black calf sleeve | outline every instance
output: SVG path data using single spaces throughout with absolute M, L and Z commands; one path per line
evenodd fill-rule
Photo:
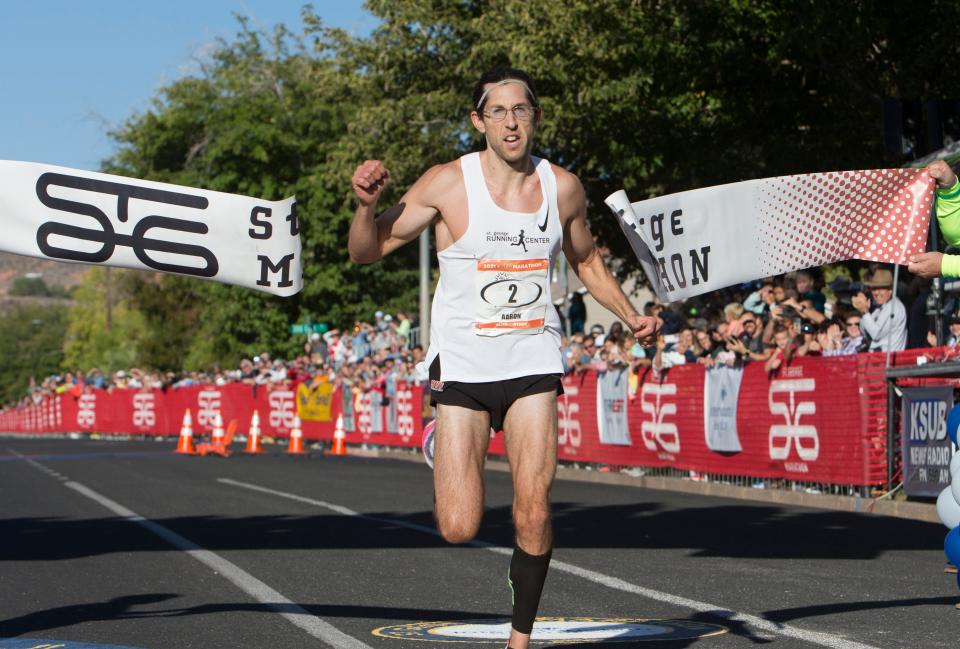
M 521 633 L 531 634 L 552 553 L 552 549 L 539 556 L 530 555 L 515 545 L 510 567 L 508 580 L 513 594 L 513 605 L 512 628 Z

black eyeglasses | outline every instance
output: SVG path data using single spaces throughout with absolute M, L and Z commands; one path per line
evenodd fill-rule
M 860 323 L 860 319 L 856 321 L 849 321 L 845 323 L 847 327 L 851 327 L 855 326 L 859 327 Z

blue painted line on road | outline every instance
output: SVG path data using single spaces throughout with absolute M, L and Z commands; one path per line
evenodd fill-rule
M 135 647 L 124 646 L 108 644 L 95 644 L 60 640 L 44 639 L 21 638 L 0 638 L 0 649 L 140 649 Z

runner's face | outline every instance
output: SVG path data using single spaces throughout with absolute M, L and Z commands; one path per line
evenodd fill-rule
M 485 135 L 488 147 L 499 157 L 507 162 L 515 162 L 523 160 L 530 154 L 533 138 L 539 118 L 539 111 L 535 111 L 534 116 L 526 121 L 517 120 L 511 109 L 518 106 L 532 107 L 523 85 L 516 83 L 509 83 L 504 85 L 494 87 L 488 94 L 481 113 L 474 111 L 471 115 L 474 126 Z M 497 123 L 487 116 L 496 108 L 507 109 L 506 117 Z M 490 88 L 496 84 L 488 84 L 485 88 Z

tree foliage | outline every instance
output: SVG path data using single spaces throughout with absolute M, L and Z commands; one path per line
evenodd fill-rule
M 141 342 L 146 333 L 144 318 L 140 311 L 132 307 L 130 297 L 125 288 L 125 276 L 135 271 L 120 271 L 111 268 L 95 267 L 89 270 L 74 292 L 74 301 L 67 314 L 65 334 L 60 338 L 64 369 L 86 371 L 96 366 L 107 373 L 141 364 Z
M 63 340 L 66 327 L 67 311 L 64 306 L 20 305 L 0 314 L 0 329 L 5 333 L 0 338 L 0 356 L 3 360 L 0 370 L 0 403 L 6 403 L 25 397 L 30 378 L 40 379 L 59 371 L 63 357 Z
M 150 109 L 132 117 L 114 135 L 120 148 L 104 169 L 116 173 L 274 199 L 296 193 L 302 221 L 305 287 L 296 298 L 281 299 L 188 279 L 140 275 L 126 281 L 127 303 L 145 328 L 124 349 L 145 364 L 171 368 L 233 362 L 242 354 L 292 351 L 297 346 L 285 327 L 307 317 L 342 327 L 379 309 L 414 311 L 417 289 L 415 244 L 370 267 L 350 264 L 344 246 L 352 210 L 350 174 L 366 158 L 384 159 L 394 179 L 384 201 L 396 200 L 426 168 L 482 146 L 468 121 L 471 87 L 481 71 L 505 63 L 525 69 L 536 79 L 545 116 L 537 138 L 538 152 L 581 176 L 589 198 L 592 227 L 628 272 L 637 268 L 601 199 L 621 187 L 637 198 L 757 177 L 885 165 L 882 147 L 881 101 L 888 97 L 948 98 L 957 86 L 957 43 L 949 31 L 960 21 L 960 5 L 938 0 L 923 5 L 855 0 L 845 3 L 720 0 L 627 0 L 548 2 L 509 0 L 370 0 L 366 6 L 380 21 L 371 35 L 356 36 L 326 27 L 314 9 L 304 8 L 302 29 L 256 32 L 242 19 L 236 39 L 220 42 L 199 73 L 164 86 Z M 91 360 L 106 352 L 72 315 L 67 358 Z

